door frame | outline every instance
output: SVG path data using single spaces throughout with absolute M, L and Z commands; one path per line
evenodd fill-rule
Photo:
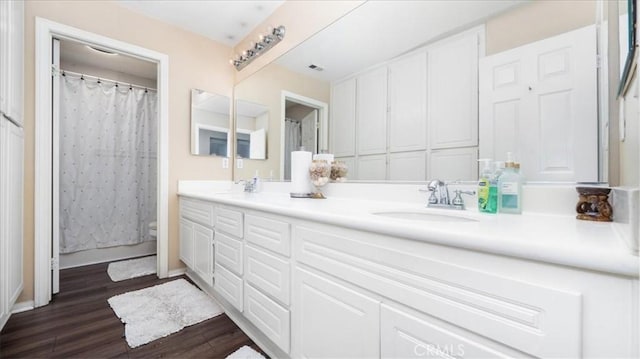
M 158 185 L 157 202 L 157 273 L 159 278 L 168 277 L 168 73 L 169 60 L 168 55 L 42 18 L 36 16 L 35 53 L 35 182 L 34 207 L 34 307 L 47 305 L 51 299 L 51 248 L 53 236 L 52 198 L 53 194 L 52 181 L 52 144 L 53 128 L 51 119 L 52 109 L 52 68 L 51 64 L 52 52 L 52 39 L 56 37 L 99 46 L 145 60 L 157 63 L 158 121 L 158 166 L 157 181 Z
M 281 93 L 281 118 L 279 119 L 280 123 L 280 178 L 284 180 L 285 142 L 285 127 L 286 105 L 287 100 L 295 102 L 318 110 L 318 121 L 320 129 L 318 139 L 318 146 L 319 150 L 328 150 L 328 104 L 324 102 L 288 91 L 283 90 Z

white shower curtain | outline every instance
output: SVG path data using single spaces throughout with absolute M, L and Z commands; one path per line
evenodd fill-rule
M 67 75 L 62 77 L 60 95 L 59 157 L 60 199 L 60 253 L 68 253 L 82 250 L 140 243 L 149 239 L 148 224 L 156 219 L 157 127 L 156 91 L 142 89 L 87 79 L 80 79 Z
M 299 151 L 301 144 L 301 123 L 290 119 L 285 119 L 285 144 L 284 179 L 289 181 L 291 178 L 291 151 Z

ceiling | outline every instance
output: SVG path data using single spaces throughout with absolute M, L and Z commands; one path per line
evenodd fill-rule
M 226 115 L 230 114 L 230 99 L 226 96 L 210 93 L 200 90 L 195 90 L 195 94 L 192 90 L 192 107 L 194 108 L 217 113 L 226 114 Z
M 418 47 L 469 27 L 480 24 L 489 18 L 510 8 L 524 3 L 529 0 L 459 0 L 455 1 L 445 0 L 416 1 L 406 0 L 384 1 L 368 1 L 325 29 L 279 58 L 276 63 L 297 72 L 327 81 L 333 81 L 393 58 Z M 323 71 L 312 70 L 308 66 L 312 64 L 322 67 Z
M 232 47 L 238 43 L 269 16 L 282 4 L 285 0 L 243 0 L 239 1 L 219 0 L 203 0 L 199 1 L 187 0 L 182 1 L 172 0 L 117 0 L 121 5 L 131 10 L 204 36 Z
M 129 56 L 121 54 L 109 54 L 92 49 L 88 46 L 82 43 L 61 39 L 60 42 L 60 60 L 62 64 L 78 65 L 104 69 L 115 72 L 133 75 L 144 78 L 155 80 L 157 75 L 156 64 L 148 61 L 142 60 Z

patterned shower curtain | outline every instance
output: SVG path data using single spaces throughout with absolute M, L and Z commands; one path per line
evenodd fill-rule
M 157 157 L 157 96 L 155 91 L 79 78 L 68 75 L 62 77 L 60 97 L 59 155 L 60 253 L 69 253 L 88 249 L 137 244 L 150 239 L 148 225 L 156 219 Z

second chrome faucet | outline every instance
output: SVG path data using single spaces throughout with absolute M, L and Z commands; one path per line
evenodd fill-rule
M 462 194 L 475 195 L 475 191 L 454 190 L 454 197 L 452 200 L 449 193 L 448 184 L 443 181 L 435 179 L 429 182 L 426 190 L 421 190 L 431 192 L 427 202 L 427 207 L 432 208 L 439 208 L 465 210 L 465 206 L 464 201 L 461 196 Z

